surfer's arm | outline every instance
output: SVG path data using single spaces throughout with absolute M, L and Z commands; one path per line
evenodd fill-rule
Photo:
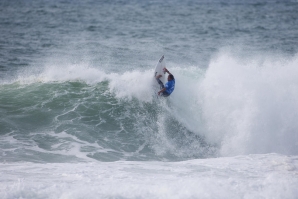
M 169 74 L 170 76 L 171 74 L 167 68 L 162 69 Z
M 160 93 L 164 92 L 166 89 L 167 88 L 164 88 L 158 92 L 158 95 L 160 95 Z

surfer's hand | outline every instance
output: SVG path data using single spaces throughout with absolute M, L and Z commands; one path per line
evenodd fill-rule
M 167 72 L 170 76 L 171 74 L 167 68 L 162 69 L 165 71 L 163 72 Z
M 158 75 L 157 77 L 156 75 L 156 79 L 160 79 L 158 78 L 162 77 L 162 75 Z

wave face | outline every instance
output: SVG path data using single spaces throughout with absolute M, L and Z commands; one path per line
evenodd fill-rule
M 71 66 L 61 71 L 51 67 L 39 74 L 26 77 L 20 77 L 13 82 L 1 85 L 1 100 L 2 107 L 1 111 L 3 128 L 1 142 L 3 147 L 7 144 L 8 148 L 3 148 L 3 158 L 9 161 L 59 161 L 81 161 L 91 159 L 103 161 L 128 160 L 158 160 L 162 159 L 175 160 L 208 156 L 213 153 L 214 147 L 209 146 L 200 135 L 190 130 L 180 122 L 177 112 L 179 107 L 175 108 L 175 104 L 169 99 L 157 98 L 155 91 L 151 86 L 154 82 L 152 76 L 153 70 L 143 72 L 137 71 L 127 72 L 123 74 L 107 74 L 97 69 L 77 66 Z M 140 78 L 145 74 L 147 78 Z

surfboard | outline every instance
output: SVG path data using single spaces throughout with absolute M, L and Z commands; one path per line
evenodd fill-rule
M 161 83 L 165 84 L 165 80 L 166 80 L 165 76 L 165 72 L 162 70 L 164 69 L 166 65 L 164 59 L 164 54 L 159 60 L 155 68 L 154 74 L 154 78 L 159 75 L 162 75 L 162 77 L 158 78 L 163 82 Z M 156 83 L 158 84 L 157 81 Z

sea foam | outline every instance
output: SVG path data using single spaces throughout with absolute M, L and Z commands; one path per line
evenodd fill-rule
M 261 58 L 257 56 L 253 57 L 249 60 L 234 56 L 228 53 L 223 53 L 211 61 L 201 85 L 198 89 L 198 96 L 203 98 L 202 108 L 206 129 L 205 137 L 211 142 L 219 144 L 221 155 L 226 156 L 254 153 L 268 153 L 273 152 L 297 155 L 297 146 L 298 140 L 297 133 L 298 125 L 297 121 L 298 117 L 298 55 L 288 59 L 279 57 L 273 58 L 269 56 Z

